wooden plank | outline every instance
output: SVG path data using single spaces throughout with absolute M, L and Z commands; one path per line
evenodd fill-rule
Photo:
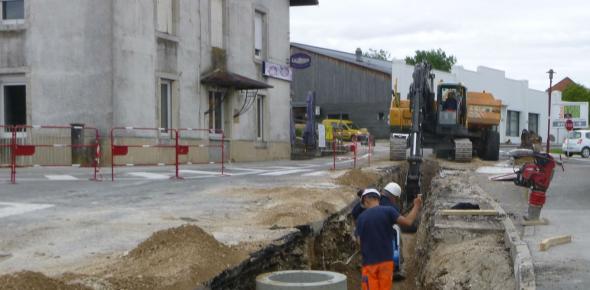
M 525 226 L 531 226 L 544 225 L 548 225 L 549 223 L 548 219 L 542 218 L 538 220 L 527 220 L 523 221 L 522 225 Z
M 484 216 L 497 216 L 498 214 L 499 213 L 495 210 L 488 210 L 484 209 L 476 210 L 472 210 L 446 209 L 440 211 L 442 215 L 455 216 L 467 216 L 471 215 Z
M 540 243 L 540 251 L 545 251 L 554 246 L 570 243 L 571 243 L 572 239 L 572 235 L 564 235 L 562 236 L 558 236 L 545 239 Z

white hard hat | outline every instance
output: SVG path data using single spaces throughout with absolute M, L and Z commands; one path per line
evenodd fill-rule
M 384 187 L 384 191 L 386 191 L 392 195 L 396 197 L 400 197 L 401 195 L 401 190 L 400 186 L 396 183 L 394 182 L 390 182 Z
M 381 196 L 379 192 L 375 189 L 369 188 L 364 190 L 361 196 L 361 199 L 368 195 L 370 195 L 374 196 L 378 198 Z

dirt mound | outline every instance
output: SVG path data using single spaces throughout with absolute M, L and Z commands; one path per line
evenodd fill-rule
M 512 289 L 515 285 L 509 253 L 506 250 L 503 239 L 503 232 L 499 226 L 500 220 L 496 217 L 447 217 L 437 214 L 441 209 L 448 209 L 459 201 L 476 203 L 484 207 L 489 206 L 488 197 L 479 187 L 470 182 L 470 173 L 466 170 L 458 170 L 452 174 L 435 175 L 432 182 L 432 193 L 427 198 L 424 205 L 421 224 L 418 230 L 416 249 L 416 256 L 421 257 L 417 265 L 418 273 L 417 282 L 420 289 Z
M 376 173 L 365 172 L 359 169 L 352 169 L 341 176 L 337 178 L 337 184 L 349 186 L 360 189 L 361 188 L 365 188 L 369 186 L 374 186 L 379 179 L 379 175 Z
M 259 209 L 252 220 L 260 221 L 260 224 L 268 226 L 293 227 L 317 221 L 322 219 L 335 212 L 340 208 L 344 207 L 355 197 L 353 193 L 336 188 L 328 189 L 317 189 L 294 187 L 285 187 L 283 188 L 261 189 L 254 192 L 257 198 L 263 200 L 263 209 Z
M 512 276 L 511 262 L 505 252 L 501 235 L 488 235 L 482 237 L 455 244 L 440 244 L 431 254 L 430 260 L 423 273 L 426 278 L 423 286 L 427 289 L 514 289 L 514 281 L 508 278 Z
M 184 225 L 179 227 L 156 232 L 149 238 L 140 244 L 119 262 L 106 271 L 107 277 L 113 277 L 108 279 L 118 289 L 122 288 L 129 289 L 192 289 L 199 283 L 207 280 L 227 268 L 238 264 L 247 258 L 246 254 L 236 249 L 225 246 L 200 228 L 194 225 Z
M 24 271 L 16 273 L 0 276 L 0 289 L 3 290 L 89 290 L 91 289 L 80 285 L 70 285 L 56 279 L 50 278 L 41 273 L 35 272 Z

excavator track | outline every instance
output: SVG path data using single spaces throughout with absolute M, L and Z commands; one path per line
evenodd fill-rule
M 393 161 L 398 161 L 405 160 L 406 158 L 406 154 L 407 142 L 405 138 L 401 138 L 391 137 L 390 140 L 390 160 Z
M 466 139 L 455 139 L 454 142 L 454 149 L 455 155 L 454 157 L 455 161 L 462 162 L 470 162 L 472 159 L 472 155 L 473 149 L 472 142 L 468 139 L 464 138 Z

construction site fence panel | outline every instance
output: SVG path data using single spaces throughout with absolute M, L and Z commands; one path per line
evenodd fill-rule
M 16 183 L 16 169 L 20 167 L 59 166 L 93 167 L 92 179 L 96 181 L 100 157 L 100 136 L 97 128 L 80 125 L 55 126 L 43 125 L 17 125 L 15 126 L 0 126 L 1 133 L 0 138 L 0 164 L 4 167 L 11 167 L 11 182 Z
M 122 166 L 162 166 L 171 165 L 175 166 L 174 177 L 179 177 L 178 172 L 177 150 L 178 144 L 178 137 L 176 129 L 160 128 L 117 127 L 116 127 L 110 129 L 111 155 L 111 178 L 114 182 L 115 176 L 115 168 Z

